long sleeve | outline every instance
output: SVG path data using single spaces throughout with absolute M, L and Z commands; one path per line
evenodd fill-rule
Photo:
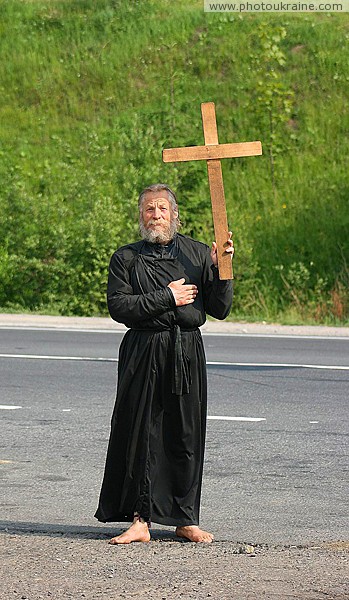
M 218 268 L 213 264 L 208 246 L 204 264 L 202 281 L 203 287 L 204 304 L 205 312 L 214 318 L 222 320 L 226 318 L 230 312 L 233 296 L 233 285 L 232 280 L 220 280 L 219 277 Z
M 124 324 L 129 327 L 134 326 L 143 321 L 160 315 L 174 308 L 175 304 L 174 296 L 168 287 L 164 287 L 148 293 L 142 294 L 134 294 L 130 281 L 129 272 L 122 257 L 119 254 L 115 253 L 110 260 L 107 293 L 108 308 L 111 317 L 116 321 Z

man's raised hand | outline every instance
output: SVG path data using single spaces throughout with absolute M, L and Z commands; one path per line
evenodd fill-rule
M 228 236 L 227 245 L 225 252 L 230 254 L 232 259 L 233 258 L 234 252 L 234 247 L 233 242 L 231 238 L 232 234 L 232 232 L 228 232 Z M 214 265 L 217 266 L 218 264 L 217 247 L 217 243 L 213 241 L 211 249 L 211 257 Z
M 185 279 L 181 277 L 181 279 L 173 281 L 166 287 L 170 288 L 175 300 L 176 306 L 181 306 L 193 303 L 197 295 L 198 291 L 196 285 L 190 284 L 185 284 Z

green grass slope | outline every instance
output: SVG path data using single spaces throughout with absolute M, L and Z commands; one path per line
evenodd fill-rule
M 108 260 L 115 247 L 138 238 L 136 201 L 139 190 L 151 183 L 164 180 L 178 192 L 183 232 L 210 243 L 214 236 L 205 163 L 162 164 L 161 148 L 203 144 L 200 102 L 215 101 L 220 142 L 262 140 L 264 156 L 222 161 L 229 218 L 235 241 L 235 307 L 231 318 L 276 320 L 290 322 L 344 323 L 348 321 L 349 247 L 349 170 L 348 166 L 349 14 L 204 14 L 201 1 L 146 0 L 127 2 L 117 0 L 25 1 L 0 2 L 0 305 L 3 310 L 27 310 L 87 315 L 105 313 L 105 291 Z

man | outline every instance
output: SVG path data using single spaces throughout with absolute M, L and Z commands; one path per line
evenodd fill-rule
M 143 240 L 120 248 L 111 258 L 108 283 L 108 306 L 111 317 L 129 327 L 120 346 L 117 395 L 112 421 L 104 478 L 96 518 L 102 522 L 131 521 L 132 525 L 126 532 L 111 539 L 110 543 L 148 542 L 150 538 L 149 526 L 151 521 L 176 527 L 176 535 L 195 542 L 211 542 L 214 535 L 199 528 L 199 513 L 206 427 L 207 388 L 205 355 L 199 327 L 205 322 L 206 313 L 221 320 L 228 315 L 232 300 L 232 281 L 219 281 L 217 263 L 217 247 L 213 242 L 211 251 L 206 245 L 178 233 L 179 221 L 177 202 L 174 192 L 166 185 L 154 184 L 145 189 L 139 196 L 140 228 Z M 233 255 L 233 244 L 230 233 L 226 251 Z

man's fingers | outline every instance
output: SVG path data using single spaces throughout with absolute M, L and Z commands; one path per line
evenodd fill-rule
M 185 284 L 185 278 L 181 278 L 178 280 L 172 281 L 168 286 L 172 291 L 177 306 L 182 306 L 193 303 L 198 293 L 198 287 L 194 284 Z
M 233 255 L 235 250 L 234 247 L 233 240 L 231 239 L 232 235 L 232 233 L 230 230 L 228 233 L 228 241 L 227 239 L 228 246 L 225 251 L 230 254 Z
M 233 258 L 235 251 L 234 247 L 233 246 L 229 246 L 231 247 L 226 248 L 225 252 L 229 254 L 230 254 L 231 258 Z
M 197 286 L 194 284 L 185 284 L 187 285 L 183 285 L 183 289 L 186 291 L 197 291 Z
M 173 281 L 168 285 L 177 284 L 179 285 L 184 287 L 182 288 L 189 289 L 197 289 L 196 285 L 189 284 L 185 284 L 185 278 L 181 278 L 181 279 Z
M 182 286 L 181 302 L 182 300 L 183 304 L 189 304 L 194 302 L 197 295 L 198 291 L 197 287 L 194 285 L 184 285 L 186 286 Z

